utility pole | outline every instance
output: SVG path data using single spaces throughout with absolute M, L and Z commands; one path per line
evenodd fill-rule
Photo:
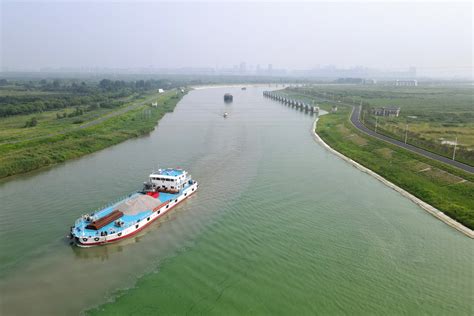
M 408 124 L 406 124 L 405 137 L 405 144 L 407 144 L 407 136 L 408 128 Z
M 454 147 L 452 160 L 455 160 L 455 156 L 457 147 L 457 135 L 456 137 Z
M 375 131 L 375 133 L 377 133 L 378 121 L 378 117 L 376 117 Z

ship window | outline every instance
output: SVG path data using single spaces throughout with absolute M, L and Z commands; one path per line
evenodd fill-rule
M 138 224 L 134 227 L 138 228 L 140 226 Z
M 150 219 L 150 217 L 148 217 L 147 220 L 148 222 Z
M 175 203 L 179 200 L 175 199 Z
M 159 214 L 160 214 L 160 210 L 156 213 Z
M 166 208 L 169 208 L 169 205 L 167 205 Z

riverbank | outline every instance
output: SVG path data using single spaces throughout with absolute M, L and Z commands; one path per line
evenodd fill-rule
M 340 85 L 334 84 L 330 86 L 315 85 L 310 87 L 291 88 L 283 90 L 290 95 L 298 95 L 298 98 L 304 98 L 311 99 L 318 103 L 340 106 L 362 106 L 360 117 L 361 122 L 368 129 L 390 138 L 444 157 L 453 159 L 454 144 L 457 144 L 455 156 L 457 161 L 467 165 L 474 166 L 474 113 L 472 109 L 472 89 L 465 85 L 423 85 L 415 87 L 398 87 L 378 85 Z M 374 115 L 375 111 L 385 107 L 400 109 L 397 115 L 384 116 Z
M 348 150 L 343 150 L 342 153 L 336 150 L 325 142 L 321 136 L 317 132 L 317 123 L 319 119 L 317 117 L 313 124 L 312 130 L 312 134 L 315 140 L 328 150 L 337 156 L 351 164 L 358 169 L 372 176 L 386 185 L 408 198 L 432 215 L 470 238 L 474 238 L 474 231 L 470 228 L 465 226 L 461 223 L 450 217 L 435 207 L 426 202 L 399 186 L 388 180 L 384 177 L 349 157 L 351 152 Z M 351 134 L 352 138 L 358 137 L 357 141 L 359 145 L 367 145 L 368 141 L 376 141 L 374 140 L 365 140 L 362 135 Z M 470 191 L 466 193 L 466 199 L 469 199 Z M 410 184 L 407 183 L 403 183 L 405 188 Z M 331 138 L 325 137 L 330 142 L 331 142 Z M 468 180 L 460 182 L 461 185 Z M 394 147 L 389 150 L 396 150 Z M 333 131 L 336 126 L 333 125 Z M 465 221 L 469 224 L 471 221 Z M 344 141 L 341 138 L 340 141 Z M 384 174 L 390 174 L 389 172 Z
M 162 94 L 156 93 L 133 101 L 114 111 L 103 112 L 99 110 L 74 117 L 71 122 L 57 120 L 54 111 L 41 113 L 44 120 L 39 119 L 38 125 L 27 129 L 36 129 L 36 136 L 32 137 L 32 133 L 25 134 L 25 138 L 17 137 L 14 142 L 5 142 L 0 145 L 0 179 L 15 175 L 24 173 L 80 157 L 119 143 L 131 138 L 137 137 L 151 132 L 155 127 L 158 121 L 167 113 L 173 111 L 176 105 L 184 94 L 172 90 Z M 14 126 L 16 122 L 12 122 L 12 132 L 26 130 Z M 157 103 L 156 107 L 151 106 L 152 101 Z M 14 119 L 21 120 L 22 116 Z M 12 120 L 8 118 L 2 120 Z M 77 124 L 77 120 L 82 120 Z
M 84 157 L 44 170 L 11 178 L 0 185 L 0 236 L 9 242 L 0 243 L 0 309 L 4 315 L 111 315 L 160 313 L 177 315 L 192 314 L 235 315 L 246 314 L 309 315 L 317 313 L 326 315 L 351 314 L 431 314 L 468 315 L 472 309 L 472 263 L 474 259 L 474 242 L 427 214 L 415 204 L 330 153 L 315 143 L 308 131 L 315 118 L 262 97 L 263 88 L 233 88 L 194 90 L 181 100 L 172 113 L 163 117 L 154 131 L 145 137 L 135 138 Z M 203 185 L 198 193 L 181 205 L 162 222 L 154 224 L 135 237 L 110 245 L 86 249 L 69 247 L 65 236 L 74 219 L 120 196 L 135 191 L 156 165 L 184 167 Z M 233 104 L 225 104 L 221 98 L 227 91 L 235 96 Z M 232 113 L 227 120 L 220 115 L 224 108 Z M 71 299 L 71 284 L 76 295 Z

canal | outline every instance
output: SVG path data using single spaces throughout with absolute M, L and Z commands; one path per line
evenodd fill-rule
M 167 114 L 151 134 L 54 167 L 3 181 L 0 185 L 0 315 L 53 315 L 78 314 L 85 311 L 101 314 L 182 314 L 186 313 L 225 314 L 402 314 L 472 314 L 474 242 L 439 221 L 399 194 L 326 151 L 313 140 L 310 130 L 314 117 L 263 97 L 262 92 L 269 87 L 227 88 L 197 89 L 186 95 L 173 113 Z M 69 227 L 77 217 L 139 188 L 150 172 L 158 167 L 181 167 L 187 169 L 201 184 L 199 191 L 165 218 L 131 239 L 107 246 L 85 249 L 70 247 L 65 237 Z M 225 104 L 222 97 L 226 91 L 234 95 L 233 103 Z M 221 116 L 225 111 L 230 115 L 225 119 Z

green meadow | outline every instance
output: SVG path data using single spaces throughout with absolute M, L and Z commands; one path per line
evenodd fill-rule
M 393 183 L 440 210 L 457 221 L 470 228 L 474 229 L 474 185 L 474 175 L 421 156 L 379 140 L 374 139 L 358 131 L 349 121 L 349 116 L 351 112 L 349 107 L 340 107 L 337 112 L 322 116 L 318 122 L 316 130 L 320 137 L 334 149 L 377 173 Z
M 156 92 L 143 94 L 138 97 L 130 97 L 121 106 L 114 108 L 99 108 L 87 111 L 83 111 L 72 108 L 68 108 L 24 115 L 18 115 L 0 118 L 0 178 L 23 173 L 59 163 L 91 153 L 131 138 L 146 134 L 153 130 L 161 117 L 172 111 L 183 94 L 175 89 L 162 94 Z M 35 126 L 26 127 L 26 122 L 30 122 L 33 118 L 37 122 Z M 152 107 L 151 102 L 157 102 L 158 106 Z
M 453 158 L 454 144 L 457 140 L 456 160 L 474 166 L 474 114 L 473 87 L 469 85 L 423 85 L 415 87 L 400 87 L 380 85 L 315 85 L 310 87 L 292 88 L 286 90 L 287 94 L 304 98 L 311 98 L 323 108 L 330 102 L 340 105 L 344 104 L 355 105 L 362 104 L 363 108 L 361 119 L 368 128 L 374 130 L 377 124 L 377 132 L 402 141 L 406 139 L 408 143 L 446 157 Z M 400 115 L 396 117 L 385 117 L 373 115 L 372 110 L 379 107 L 400 107 Z

